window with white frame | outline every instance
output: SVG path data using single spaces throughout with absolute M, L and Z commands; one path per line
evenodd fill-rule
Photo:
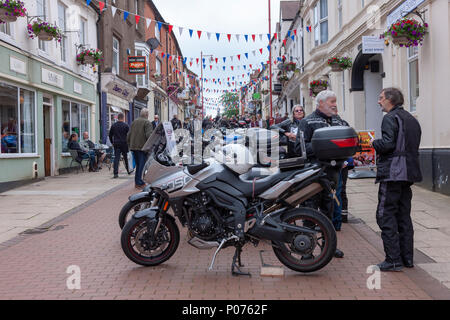
M 62 3 L 58 2 L 58 28 L 64 32 L 66 29 L 66 8 Z M 63 34 L 60 45 L 61 61 L 66 63 L 67 59 L 67 51 L 66 53 L 67 47 L 67 37 Z
M 119 74 L 120 68 L 119 70 L 120 60 L 120 44 L 118 39 L 114 37 L 113 38 L 113 55 L 112 68 L 112 72 L 116 74 Z
M 37 18 L 43 21 L 46 21 L 47 19 L 47 0 L 36 0 L 36 4 L 37 12 L 36 12 L 38 17 Z M 39 40 L 38 41 L 38 48 L 42 51 L 46 52 L 47 50 L 47 44 L 45 41 Z
M 146 74 L 136 75 L 136 80 L 138 87 L 148 87 L 148 80 L 147 71 Z M 136 49 L 136 56 L 144 56 L 146 60 L 146 68 L 148 69 L 149 58 L 149 54 L 147 51 L 147 50 L 140 49 Z
M 338 14 L 338 28 L 339 30 L 342 29 L 343 23 L 343 15 L 342 17 L 343 11 L 343 7 L 342 0 L 337 0 Z
M 315 46 L 328 42 L 328 5 L 327 0 L 319 0 L 314 8 L 314 40 Z
M 79 37 L 79 43 L 85 45 L 87 44 L 87 21 L 83 18 L 80 17 L 80 26 L 78 35 Z
M 5 154 L 37 154 L 36 143 L 36 113 L 35 92 L 4 83 L 0 82 L 0 126 L 1 140 L 0 155 Z
M 63 100 L 62 103 L 62 152 L 68 152 L 67 146 L 69 138 L 72 133 L 77 133 L 80 138 L 84 132 L 90 133 L 89 118 L 89 106 L 65 100 Z
M 419 95 L 419 76 L 418 51 L 418 47 L 408 47 L 408 72 L 409 90 L 410 112 L 416 112 L 416 102 Z

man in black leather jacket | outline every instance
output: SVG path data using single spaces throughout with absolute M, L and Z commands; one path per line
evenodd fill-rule
M 320 128 L 332 126 L 348 126 L 348 123 L 343 120 L 337 115 L 336 98 L 336 94 L 328 89 L 319 93 L 316 98 L 317 107 L 315 111 L 300 121 L 299 129 L 297 133 L 295 149 L 296 156 L 301 156 L 301 146 L 300 142 L 301 134 L 303 132 L 307 156 L 310 160 L 314 161 L 315 159 L 311 142 L 314 131 Z M 323 212 L 331 221 L 333 220 L 334 204 L 334 200 L 333 195 L 324 191 L 307 204 L 314 207 L 319 207 L 321 212 Z M 337 186 L 339 174 L 336 170 L 327 170 L 327 173 L 330 180 Z M 341 258 L 345 255 L 341 250 L 336 249 L 335 257 Z
M 372 144 L 378 155 L 376 183 L 380 183 L 378 197 L 379 201 L 376 214 L 377 222 L 382 232 L 382 237 L 386 259 L 381 263 L 377 265 L 381 271 L 400 271 L 403 266 L 413 268 L 413 252 L 414 248 L 413 235 L 413 226 L 410 215 L 412 194 L 411 185 L 422 180 L 422 176 L 419 164 L 418 153 L 421 137 L 421 128 L 419 122 L 408 112 L 403 109 L 404 98 L 400 90 L 393 88 L 385 88 L 380 94 L 378 102 L 384 112 L 387 112 L 382 121 L 382 139 L 372 140 Z

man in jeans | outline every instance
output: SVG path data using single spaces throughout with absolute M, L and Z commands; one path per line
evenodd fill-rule
M 378 155 L 376 183 L 380 182 L 378 197 L 378 205 L 376 215 L 377 223 L 382 231 L 381 235 L 383 242 L 385 254 L 385 261 L 377 265 L 381 271 L 399 271 L 404 267 L 413 268 L 413 255 L 414 245 L 413 236 L 414 232 L 411 217 L 411 205 L 412 195 L 411 184 L 422 181 L 422 175 L 420 170 L 418 153 L 421 137 L 421 128 L 419 123 L 410 113 L 403 109 L 404 98 L 400 90 L 393 88 L 386 88 L 380 93 L 378 103 L 381 107 L 382 111 L 388 113 L 383 117 L 382 126 L 382 139 L 370 140 Z
M 145 183 L 142 179 L 142 174 L 143 170 L 147 157 L 147 153 L 141 150 L 153 131 L 151 123 L 148 119 L 148 109 L 145 108 L 141 110 L 139 118 L 133 121 L 133 122 L 127 136 L 127 141 L 129 148 L 132 152 L 136 163 L 135 186 L 138 189 L 142 189 L 145 187 Z
M 128 152 L 127 135 L 129 130 L 129 126 L 124 121 L 125 118 L 123 113 L 118 114 L 118 122 L 114 123 L 111 127 L 109 134 L 109 138 L 114 147 L 114 166 L 113 164 L 114 172 L 114 178 L 118 178 L 118 172 L 120 157 L 122 155 L 124 159 L 126 169 L 129 175 L 134 171 L 132 169 L 130 172 L 129 167 L 127 154 Z

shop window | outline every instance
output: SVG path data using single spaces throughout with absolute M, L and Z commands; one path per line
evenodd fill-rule
M 89 107 L 81 104 L 63 100 L 62 103 L 62 152 L 68 152 L 67 144 L 69 138 L 72 133 L 77 133 L 79 137 L 82 137 L 83 132 L 87 132 L 90 133 L 89 126 Z
M 419 75 L 418 52 L 418 47 L 409 47 L 408 50 L 408 60 L 409 90 L 409 94 L 410 112 L 416 112 L 416 102 L 419 95 Z
M 13 86 L 4 83 L 0 83 L 0 121 L 1 143 L 0 154 L 36 154 L 35 112 L 36 114 L 35 93 L 31 91 Z

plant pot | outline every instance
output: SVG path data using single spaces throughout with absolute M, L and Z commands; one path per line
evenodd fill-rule
M 392 37 L 392 41 L 395 45 L 399 45 L 401 44 L 405 45 L 409 43 L 409 39 L 408 38 L 404 36 L 399 36 L 401 37 Z
M 317 94 L 322 91 L 326 90 L 327 88 L 323 86 L 317 86 L 315 87 L 314 87 L 311 89 L 313 93 Z
M 94 65 L 95 63 L 95 59 L 94 57 L 89 55 L 85 55 L 83 59 L 83 63 L 85 64 L 89 64 Z
M 344 70 L 339 64 L 332 64 L 331 67 L 331 71 L 334 72 L 340 72 Z
M 37 36 L 39 40 L 44 41 L 50 41 L 54 39 L 54 37 L 53 35 L 49 33 L 44 30 L 42 30 L 35 36 Z
M 0 11 L 0 20 L 4 21 L 5 22 L 15 22 L 17 20 L 17 16 L 11 15 L 11 13 L 5 9 L 3 8 L 1 8 Z

